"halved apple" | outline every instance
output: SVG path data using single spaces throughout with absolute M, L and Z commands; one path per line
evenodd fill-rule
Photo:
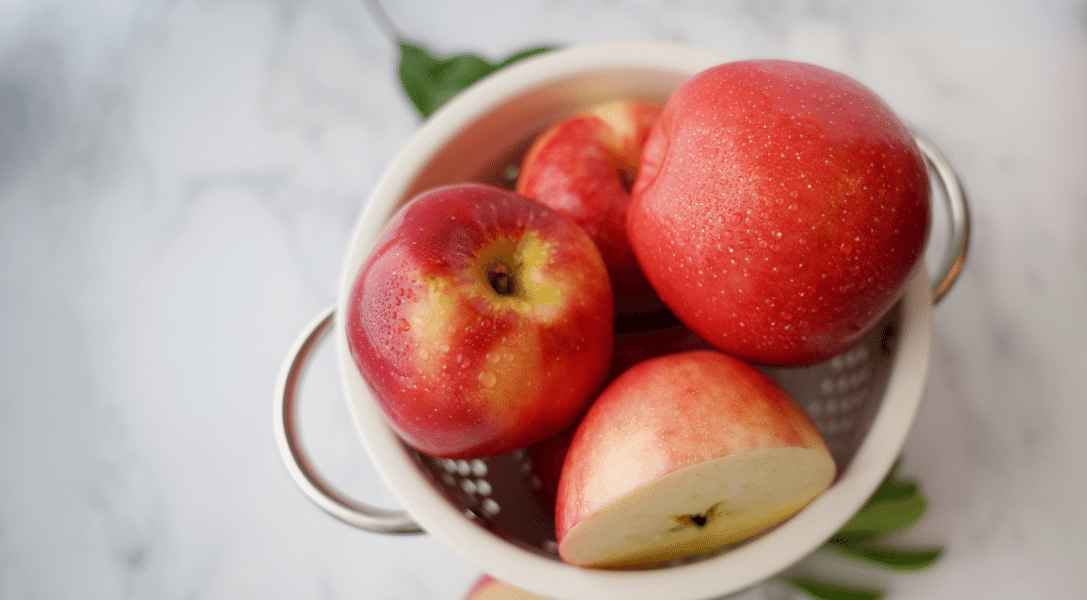
M 642 566 L 694 556 L 748 539 L 788 519 L 826 489 L 834 479 L 836 466 L 823 438 L 801 407 L 776 383 L 747 363 L 713 350 L 669 354 L 639 363 L 614 380 L 592 405 L 574 434 L 563 466 L 556 503 L 556 529 L 560 558 L 574 565 L 596 567 Z

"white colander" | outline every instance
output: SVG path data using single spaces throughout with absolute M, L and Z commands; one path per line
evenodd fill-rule
M 440 184 L 468 181 L 508 184 L 509 171 L 536 134 L 555 121 L 601 101 L 632 97 L 663 103 L 678 84 L 698 71 L 731 59 L 716 51 L 683 45 L 633 42 L 578 46 L 529 59 L 492 76 L 454 98 L 423 125 L 380 180 L 357 223 L 342 273 L 339 301 L 308 325 L 285 361 L 276 392 L 275 427 L 283 459 L 295 480 L 311 499 L 335 517 L 366 530 L 387 534 L 428 532 L 491 575 L 526 590 L 558 600 L 688 600 L 720 597 L 750 587 L 790 566 L 829 539 L 868 499 L 898 456 L 914 418 L 925 383 L 930 352 L 932 304 L 946 293 L 962 268 L 968 245 L 969 223 L 965 195 L 949 164 L 925 138 L 918 136 L 937 193 L 948 202 L 948 247 L 932 286 L 923 264 L 912 275 L 901 300 L 866 339 L 841 355 L 811 367 L 766 369 L 807 411 L 827 439 L 840 473 L 831 487 L 794 517 L 754 540 L 696 559 L 646 570 L 583 569 L 565 564 L 557 558 L 552 516 L 524 451 L 484 460 L 445 460 L 425 456 L 403 444 L 392 432 L 350 357 L 341 320 L 351 282 L 386 223 L 401 205 L 421 191 Z M 300 445 L 295 415 L 296 388 L 313 347 L 331 330 L 336 341 L 340 373 L 355 426 L 374 465 L 405 510 L 395 511 L 373 508 L 345 496 L 321 478 Z

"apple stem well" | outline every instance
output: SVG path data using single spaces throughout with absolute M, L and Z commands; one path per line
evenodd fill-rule
M 631 192 L 637 175 L 636 170 L 621 164 L 616 166 L 616 171 L 618 179 L 625 193 L 629 195 Z
M 486 277 L 489 284 L 494 291 L 500 295 L 505 296 L 513 296 L 517 294 L 517 287 L 513 269 L 501 259 L 497 259 L 486 268 Z

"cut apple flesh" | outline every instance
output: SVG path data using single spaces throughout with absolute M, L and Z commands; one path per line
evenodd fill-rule
M 759 449 L 723 457 L 683 468 L 651 481 L 612 501 L 573 527 L 562 540 L 559 551 L 564 560 L 575 565 L 593 567 L 624 567 L 643 566 L 703 554 L 754 536 L 780 523 L 800 510 L 830 485 L 835 473 L 834 461 L 826 452 L 804 448 L 789 447 Z

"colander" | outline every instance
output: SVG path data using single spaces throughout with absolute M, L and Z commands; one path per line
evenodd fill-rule
M 321 313 L 303 332 L 282 366 L 275 398 L 275 430 L 283 459 L 298 486 L 320 507 L 345 522 L 372 532 L 399 534 L 427 532 L 493 576 L 531 592 L 559 600 L 689 600 L 721 597 L 751 587 L 790 566 L 825 542 L 863 505 L 898 457 L 922 396 L 930 354 L 932 305 L 946 293 L 961 271 L 968 247 L 969 223 L 965 194 L 949 164 L 927 139 L 917 135 L 935 191 L 948 202 L 948 246 L 932 285 L 924 263 L 911 275 L 902 298 L 867 338 L 843 354 L 811 367 L 765 369 L 802 405 L 826 437 L 840 473 L 830 488 L 791 519 L 754 539 L 707 556 L 643 570 L 584 569 L 568 565 L 558 560 L 552 518 L 525 450 L 483 460 L 448 460 L 425 456 L 402 443 L 390 429 L 349 355 L 341 316 L 355 274 L 390 217 L 406 201 L 433 185 L 476 180 L 508 186 L 518 159 L 535 135 L 552 123 L 598 102 L 629 97 L 663 103 L 677 85 L 696 72 L 731 59 L 715 50 L 667 43 L 625 42 L 576 46 L 525 60 L 486 79 L 452 99 L 419 129 L 377 184 L 356 225 L 343 268 L 338 302 Z M 340 374 L 354 423 L 372 462 L 405 510 L 376 509 L 342 494 L 321 477 L 300 445 L 295 413 L 296 389 L 312 350 L 331 331 L 335 340 Z

